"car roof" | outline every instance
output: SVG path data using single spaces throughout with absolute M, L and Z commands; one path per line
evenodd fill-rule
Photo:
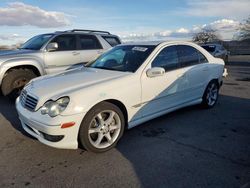
M 79 34 L 94 35 L 98 35 L 108 37 L 117 37 L 117 35 L 112 34 L 107 31 L 90 30 L 89 30 L 74 29 L 72 30 L 60 31 L 56 31 L 53 33 L 45 33 L 40 35 L 54 35 L 69 34 Z
M 126 42 L 122 45 L 139 45 L 152 46 L 156 46 L 162 43 L 164 41 L 144 41 L 140 42 L 127 42 L 126 44 Z
M 124 43 L 121 45 L 137 45 L 158 46 L 173 45 L 189 45 L 193 46 L 194 45 L 198 45 L 192 42 L 184 41 L 146 41 L 144 42 L 136 42 Z

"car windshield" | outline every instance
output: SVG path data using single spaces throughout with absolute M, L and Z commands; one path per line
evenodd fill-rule
M 154 50 L 155 46 L 151 45 L 126 45 L 122 46 L 117 46 L 113 48 L 113 49 L 102 55 L 96 60 L 85 66 L 88 67 L 103 69 L 119 71 L 126 72 L 135 72 L 143 63 L 146 59 L 151 53 Z
M 209 52 L 214 52 L 216 48 L 216 46 L 214 45 L 206 45 L 202 46 L 202 47 Z
M 55 35 L 51 34 L 42 34 L 44 35 L 39 35 L 32 38 L 23 44 L 20 48 L 21 49 L 37 50 L 40 50 L 44 44 L 45 44 Z

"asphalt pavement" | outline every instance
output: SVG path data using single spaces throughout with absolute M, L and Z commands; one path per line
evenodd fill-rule
M 101 187 L 156 187 L 185 188 L 197 187 L 222 188 L 232 188 L 236 187 L 245 188 L 250 187 L 250 63 L 230 63 L 228 67 L 229 76 L 224 80 L 224 84 L 221 89 L 218 104 L 212 109 L 206 110 L 198 106 L 194 106 L 179 110 L 148 122 L 125 132 L 117 147 L 105 153 L 95 154 L 80 149 L 76 150 L 65 150 L 55 149 L 44 145 L 24 133 L 18 119 L 14 104 L 0 95 L 0 187 Z

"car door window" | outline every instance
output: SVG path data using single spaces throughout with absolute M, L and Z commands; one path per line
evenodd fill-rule
M 175 69 L 179 67 L 179 64 L 177 51 L 176 46 L 171 46 L 164 48 L 157 56 L 153 61 L 152 63 L 152 67 L 160 67 L 164 68 L 167 71 Z
M 102 47 L 98 40 L 95 36 L 87 35 L 81 35 L 79 36 L 80 40 L 79 39 L 80 43 L 80 50 L 89 50 L 102 49 Z
M 50 42 L 56 42 L 58 45 L 58 49 L 55 51 L 71 51 L 76 50 L 76 39 L 75 35 L 61 35 L 56 37 Z
M 199 64 L 200 63 L 199 56 L 197 52 L 198 52 L 197 49 L 194 48 L 190 46 L 184 45 L 178 45 L 177 47 L 178 51 L 178 55 L 179 59 L 180 62 L 182 67 L 191 66 L 197 64 Z

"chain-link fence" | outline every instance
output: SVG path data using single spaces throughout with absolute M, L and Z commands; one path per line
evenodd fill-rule
M 230 55 L 250 55 L 250 40 L 246 40 L 248 41 L 223 41 L 222 43 L 225 48 L 230 52 Z

